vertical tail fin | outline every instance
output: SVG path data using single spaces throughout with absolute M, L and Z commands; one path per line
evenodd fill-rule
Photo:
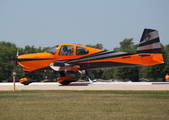
M 161 53 L 161 47 L 160 42 L 159 35 L 157 30 L 149 29 L 144 29 L 139 45 L 137 49 L 137 53 Z
M 142 62 L 146 64 L 144 65 L 153 65 L 165 63 L 163 61 L 163 56 L 161 50 L 161 46 L 158 32 L 157 30 L 149 29 L 144 29 L 139 45 L 137 49 L 137 53 L 140 54 L 148 54 L 149 56 L 148 58 L 148 56 L 142 59 Z

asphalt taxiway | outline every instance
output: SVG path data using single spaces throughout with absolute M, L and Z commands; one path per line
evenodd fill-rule
M 19 83 L 17 83 L 15 84 L 16 88 L 16 90 L 169 90 L 169 82 L 91 82 L 93 83 L 87 82 L 78 82 L 72 83 L 68 85 L 64 86 L 58 83 L 54 82 L 45 82 L 47 83 L 34 82 L 27 86 L 23 85 Z M 0 83 L 0 91 L 5 90 L 13 90 L 13 83 Z

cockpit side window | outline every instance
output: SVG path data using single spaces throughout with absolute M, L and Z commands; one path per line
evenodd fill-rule
M 65 46 L 61 46 L 61 48 L 59 52 L 59 55 L 62 56 L 69 56 L 73 55 L 73 46 L 69 45 L 63 45 Z
M 88 50 L 81 47 L 76 47 L 76 55 L 84 55 L 89 53 L 89 51 Z
M 50 53 L 54 55 L 56 54 L 56 50 L 58 49 L 58 45 L 56 46 L 55 46 L 47 50 L 46 52 Z

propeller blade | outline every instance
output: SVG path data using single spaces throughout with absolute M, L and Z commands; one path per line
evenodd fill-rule
M 18 60 L 19 50 L 17 50 L 17 53 L 15 57 L 11 58 L 12 61 L 14 61 L 14 71 L 16 71 L 16 69 L 18 62 L 17 64 Z
M 16 71 L 17 63 L 18 65 L 17 61 L 15 61 L 14 66 L 14 71 Z
M 19 54 L 19 50 L 17 50 L 17 56 L 16 54 L 17 58 Z

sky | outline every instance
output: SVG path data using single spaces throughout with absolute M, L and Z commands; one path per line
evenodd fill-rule
M 144 28 L 149 28 L 159 30 L 160 40 L 163 45 L 169 44 L 169 0 L 0 0 L 0 41 L 3 41 L 15 43 L 19 47 L 25 47 L 26 45 L 38 47 L 51 47 L 56 45 L 65 43 L 86 45 L 87 44 L 95 45 L 98 43 L 102 43 L 105 49 L 112 50 L 116 47 L 120 47 L 119 41 L 120 42 L 127 38 L 133 38 L 133 42 L 138 45 Z

